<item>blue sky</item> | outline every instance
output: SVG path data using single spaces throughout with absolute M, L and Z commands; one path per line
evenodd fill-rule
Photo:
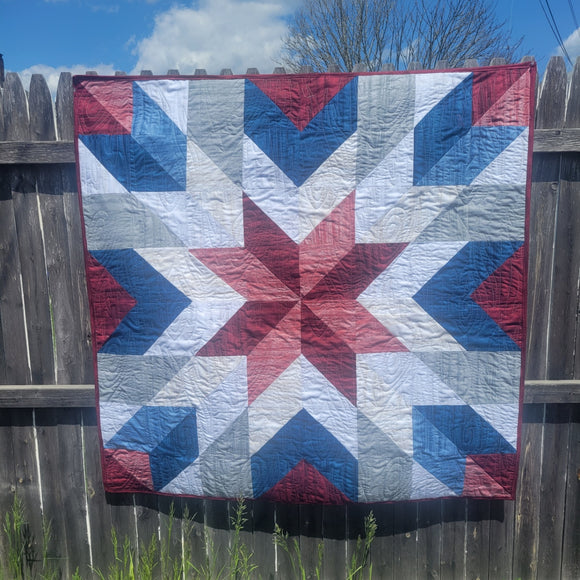
M 223 68 L 232 68 L 234 73 L 244 73 L 247 67 L 256 66 L 262 72 L 272 72 L 285 28 L 284 18 L 299 5 L 300 0 L 152 0 L 0 0 L 0 21 L 2 28 L 0 51 L 4 56 L 6 69 L 19 72 L 25 81 L 35 72 L 45 74 L 54 89 L 60 70 L 82 73 L 86 70 L 96 70 L 101 74 L 112 74 L 116 69 L 135 74 L 142 69 L 150 69 L 156 74 L 162 74 L 171 68 L 177 68 L 184 74 L 192 73 L 195 68 L 206 68 L 210 74 L 217 74 Z M 498 0 L 497 15 L 512 27 L 514 37 L 524 36 L 523 49 L 536 57 L 540 70 L 544 68 L 550 56 L 558 54 L 558 45 L 542 11 L 539 0 Z M 580 20 L 580 0 L 548 0 L 572 60 L 580 54 L 580 29 L 576 30 L 569 3 Z

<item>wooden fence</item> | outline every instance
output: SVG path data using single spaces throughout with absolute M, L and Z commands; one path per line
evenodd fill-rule
M 62 73 L 54 104 L 43 76 L 34 74 L 27 94 L 17 74 L 0 74 L 0 341 L 0 519 L 11 511 L 15 495 L 23 500 L 29 539 L 27 551 L 34 572 L 44 552 L 67 579 L 78 569 L 82 578 L 91 578 L 94 567 L 105 571 L 112 557 L 111 527 L 115 527 L 120 538 L 127 536 L 137 552 L 154 536 L 163 539 L 171 521 L 174 525 L 169 550 L 178 556 L 190 550 L 195 561 L 203 561 L 209 537 L 221 559 L 233 540 L 230 530 L 235 503 L 224 501 L 177 499 L 170 517 L 171 499 L 142 494 L 108 495 L 102 490 L 94 400 L 92 360 L 73 149 L 72 86 L 70 73 Z M 291 506 L 258 501 L 248 502 L 242 540 L 249 546 L 262 578 L 292 578 L 289 560 L 271 540 L 275 522 L 298 540 L 306 568 L 312 570 L 318 558 L 318 543 L 324 542 L 323 578 L 341 579 L 367 514 L 372 508 L 379 526 L 371 551 L 374 579 L 448 578 L 531 579 L 580 579 L 580 359 L 577 355 L 580 251 L 580 61 L 569 79 L 562 58 L 553 58 L 538 89 L 532 194 L 527 367 L 519 488 L 516 501 L 440 500 L 366 506 Z M 52 534 L 43 550 L 43 522 L 50 522 Z M 0 532 L 4 562 L 8 549 L 8 537 Z

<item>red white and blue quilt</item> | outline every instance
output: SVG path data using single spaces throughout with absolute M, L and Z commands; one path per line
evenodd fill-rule
M 87 276 L 98 387 L 98 409 L 105 488 L 112 492 L 154 492 L 218 498 L 253 498 L 300 503 L 382 502 L 453 496 L 513 498 L 516 484 L 526 306 L 527 208 L 535 68 L 529 64 L 417 73 L 267 75 L 219 77 L 75 77 L 75 117 L 79 180 L 85 232 Z

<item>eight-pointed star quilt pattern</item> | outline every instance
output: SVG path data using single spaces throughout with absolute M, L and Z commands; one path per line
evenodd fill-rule
M 522 359 L 525 341 L 527 201 L 535 68 L 528 64 L 426 73 L 266 75 L 219 77 L 75 77 L 75 119 L 80 191 L 85 229 L 87 275 L 98 386 L 98 407 L 105 489 L 115 492 L 143 491 L 220 498 L 243 497 L 302 503 L 378 502 L 454 496 L 513 498 L 516 483 Z

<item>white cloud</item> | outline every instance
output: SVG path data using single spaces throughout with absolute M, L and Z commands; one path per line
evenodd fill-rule
M 564 45 L 573 63 L 578 56 L 580 56 L 580 28 L 578 28 L 564 41 Z M 563 54 L 560 48 L 558 54 Z
M 251 1 L 229 0 L 200 0 L 198 7 L 174 7 L 156 17 L 152 35 L 138 42 L 135 52 L 139 57 L 133 72 L 137 74 L 144 69 L 152 70 L 154 74 L 164 74 L 169 69 L 179 69 L 182 74 L 191 74 L 197 68 L 205 68 L 209 74 L 218 74 L 222 68 L 231 68 L 235 74 L 245 73 L 248 67 L 257 67 L 263 74 L 272 72 L 281 47 L 281 40 L 286 31 L 286 25 L 283 19 L 296 5 L 296 0 L 286 1 L 277 0 Z
M 25 88 L 28 88 L 32 74 L 42 74 L 46 79 L 50 91 L 54 97 L 56 93 L 61 72 L 69 72 L 73 75 L 80 75 L 84 74 L 89 70 L 95 71 L 100 75 L 113 75 L 115 70 L 112 65 L 104 64 L 100 64 L 96 66 L 75 65 L 54 67 L 46 65 L 35 65 L 19 72 L 19 75 Z

